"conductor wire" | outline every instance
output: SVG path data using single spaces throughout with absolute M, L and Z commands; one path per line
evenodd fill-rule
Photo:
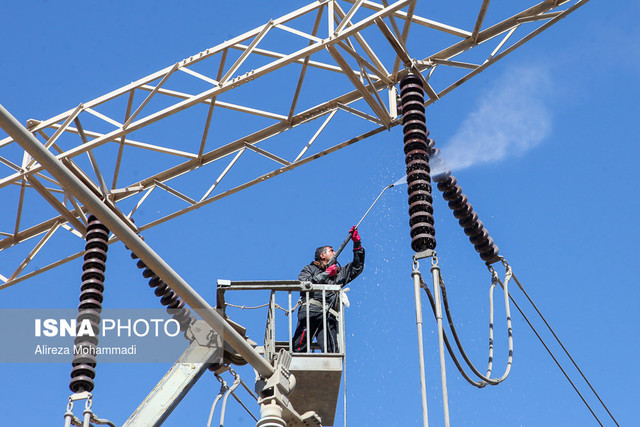
M 566 372 L 562 367 L 557 359 L 527 317 L 511 295 L 510 296 L 511 300 L 541 343 L 552 358 L 565 377 L 569 382 L 598 423 L 603 426 L 599 419 L 578 389 L 577 388 Z
M 540 317 L 544 323 L 570 360 L 601 404 L 611 418 L 618 427 L 620 426 L 619 424 L 607 406 L 596 391 L 577 364 L 551 326 L 531 298 L 515 275 L 512 277 L 516 283 L 536 312 Z M 533 329 L 533 328 L 526 318 L 525 319 Z M 561 369 L 560 365 L 556 362 Z

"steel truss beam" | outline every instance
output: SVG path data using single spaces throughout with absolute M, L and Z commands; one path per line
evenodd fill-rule
M 27 129 L 116 215 L 126 222 L 143 205 L 152 204 L 151 192 L 170 193 L 180 205 L 171 213 L 137 225 L 140 232 L 281 174 L 397 125 L 395 106 L 382 101 L 395 96 L 394 87 L 407 69 L 423 74 L 428 106 L 588 2 L 589 0 L 546 0 L 490 26 L 485 26 L 490 1 L 478 0 L 477 17 L 466 30 L 420 16 L 417 0 L 401 0 L 390 4 L 385 0 L 319 0 L 235 38 L 187 58 L 153 74 L 45 121 L 29 120 Z M 10 136 L 0 140 L 0 190 L 6 211 L 15 199 L 15 220 L 0 226 L 0 252 L 19 245 L 33 244 L 27 256 L 0 274 L 0 290 L 79 257 L 79 253 L 55 254 L 57 261 L 36 270 L 29 270 L 29 263 L 46 248 L 55 233 L 69 233 L 80 237 L 84 232 L 86 209 L 51 176 L 46 169 L 23 150 L 21 159 L 4 154 L 17 143 Z M 246 87 L 257 93 L 268 75 L 285 75 L 296 84 L 289 98 L 281 92 L 282 103 L 270 98 L 269 111 L 257 105 L 240 105 L 232 95 Z M 163 122 L 192 111 L 190 119 L 199 114 L 202 133 L 196 138 L 183 138 L 178 131 L 171 137 L 149 139 L 145 130 L 160 126 Z M 317 142 L 336 115 L 348 115 L 370 127 L 367 131 L 350 135 L 338 144 L 328 147 Z M 173 182 L 191 171 L 223 164 L 223 170 L 202 194 L 181 190 Z M 228 113 L 245 120 L 255 118 L 257 128 L 243 136 L 230 140 L 217 139 L 211 132 L 229 123 Z M 297 153 L 280 154 L 276 137 L 304 126 L 317 128 L 313 138 L 301 141 Z M 136 163 L 147 178 L 134 180 L 129 167 L 131 150 L 144 150 L 152 155 L 165 156 L 167 167 L 157 169 L 152 162 Z M 328 95 L 325 99 L 306 99 L 305 86 L 314 84 L 330 88 L 348 81 L 354 88 L 348 93 Z M 217 190 L 231 168 L 243 168 L 242 181 L 231 183 L 231 189 Z M 274 165 L 268 170 L 243 165 L 243 160 L 250 155 L 265 158 Z M 429 34 L 437 32 L 451 39 L 444 46 L 428 46 Z M 42 203 L 27 203 L 25 193 L 35 192 L 53 209 L 42 209 Z M 477 47 L 488 44 L 492 53 L 480 56 Z M 40 218 L 37 223 L 25 224 L 24 217 Z M 134 208 L 124 209 L 125 202 L 132 197 Z M 299 112 L 297 105 L 315 105 Z M 116 156 L 103 156 L 105 150 L 112 150 Z

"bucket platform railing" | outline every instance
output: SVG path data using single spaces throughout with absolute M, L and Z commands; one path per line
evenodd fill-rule
M 225 293 L 229 291 L 269 291 L 268 300 L 265 304 L 250 308 L 267 308 L 267 316 L 263 349 L 259 348 L 264 354 L 265 359 L 270 363 L 275 363 L 277 356 L 282 349 L 290 353 L 292 358 L 289 372 L 295 376 L 296 384 L 294 391 L 288 396 L 295 410 L 301 414 L 312 410 L 322 418 L 322 425 L 333 425 L 340 388 L 340 384 L 344 365 L 345 333 L 342 306 L 341 285 L 317 284 L 307 282 L 286 280 L 274 281 L 241 281 L 217 280 L 217 309 L 226 317 L 226 307 L 249 308 L 245 306 L 226 303 Z M 309 311 L 304 308 L 310 307 L 311 293 L 322 293 L 322 306 L 326 307 L 327 296 L 337 292 L 337 307 L 331 310 L 331 314 L 337 318 L 337 352 L 327 353 L 321 352 L 321 347 L 326 349 L 326 335 L 320 339 L 324 342 L 313 342 L 314 337 L 306 335 L 307 343 L 305 352 L 294 352 L 293 333 L 298 317 L 298 310 L 302 310 L 309 331 Z M 325 307 L 322 318 L 322 327 L 326 332 L 329 312 Z M 275 337 L 284 337 L 284 330 L 288 331 L 286 340 Z M 294 303 L 299 294 L 300 298 Z M 279 315 L 278 311 L 284 312 Z

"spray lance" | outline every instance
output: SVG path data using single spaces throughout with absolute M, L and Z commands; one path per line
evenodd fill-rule
M 395 182 L 385 187 L 380 193 L 362 217 L 349 233 L 348 235 L 334 255 L 327 264 L 327 266 L 333 265 L 337 260 L 338 257 L 352 237 L 354 230 L 356 230 L 371 210 L 381 197 L 386 190 L 400 184 L 406 183 L 406 176 Z

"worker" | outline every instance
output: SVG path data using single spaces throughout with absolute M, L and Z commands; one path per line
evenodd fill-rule
M 338 351 L 337 334 L 338 323 L 336 317 L 340 302 L 337 291 L 326 291 L 325 296 L 325 304 L 323 308 L 322 291 L 309 292 L 309 303 L 307 303 L 307 292 L 301 292 L 301 305 L 298 311 L 298 323 L 293 338 L 293 352 L 307 352 L 307 338 L 311 343 L 316 338 L 321 350 L 328 353 L 334 353 Z M 327 265 L 334 255 L 334 249 L 330 246 L 322 246 L 316 249 L 314 262 L 304 267 L 298 277 L 299 281 L 306 281 L 316 284 L 338 284 L 342 287 L 353 280 L 363 271 L 364 265 L 365 251 L 361 244 L 361 238 L 355 225 L 349 231 L 352 235 L 354 257 L 352 262 L 343 267 L 339 266 L 337 262 L 329 266 Z M 324 338 L 325 330 L 327 333 L 326 342 L 328 348 L 324 349 Z M 326 318 L 326 328 L 323 324 L 323 310 Z M 307 312 L 309 317 L 309 329 L 307 332 Z

